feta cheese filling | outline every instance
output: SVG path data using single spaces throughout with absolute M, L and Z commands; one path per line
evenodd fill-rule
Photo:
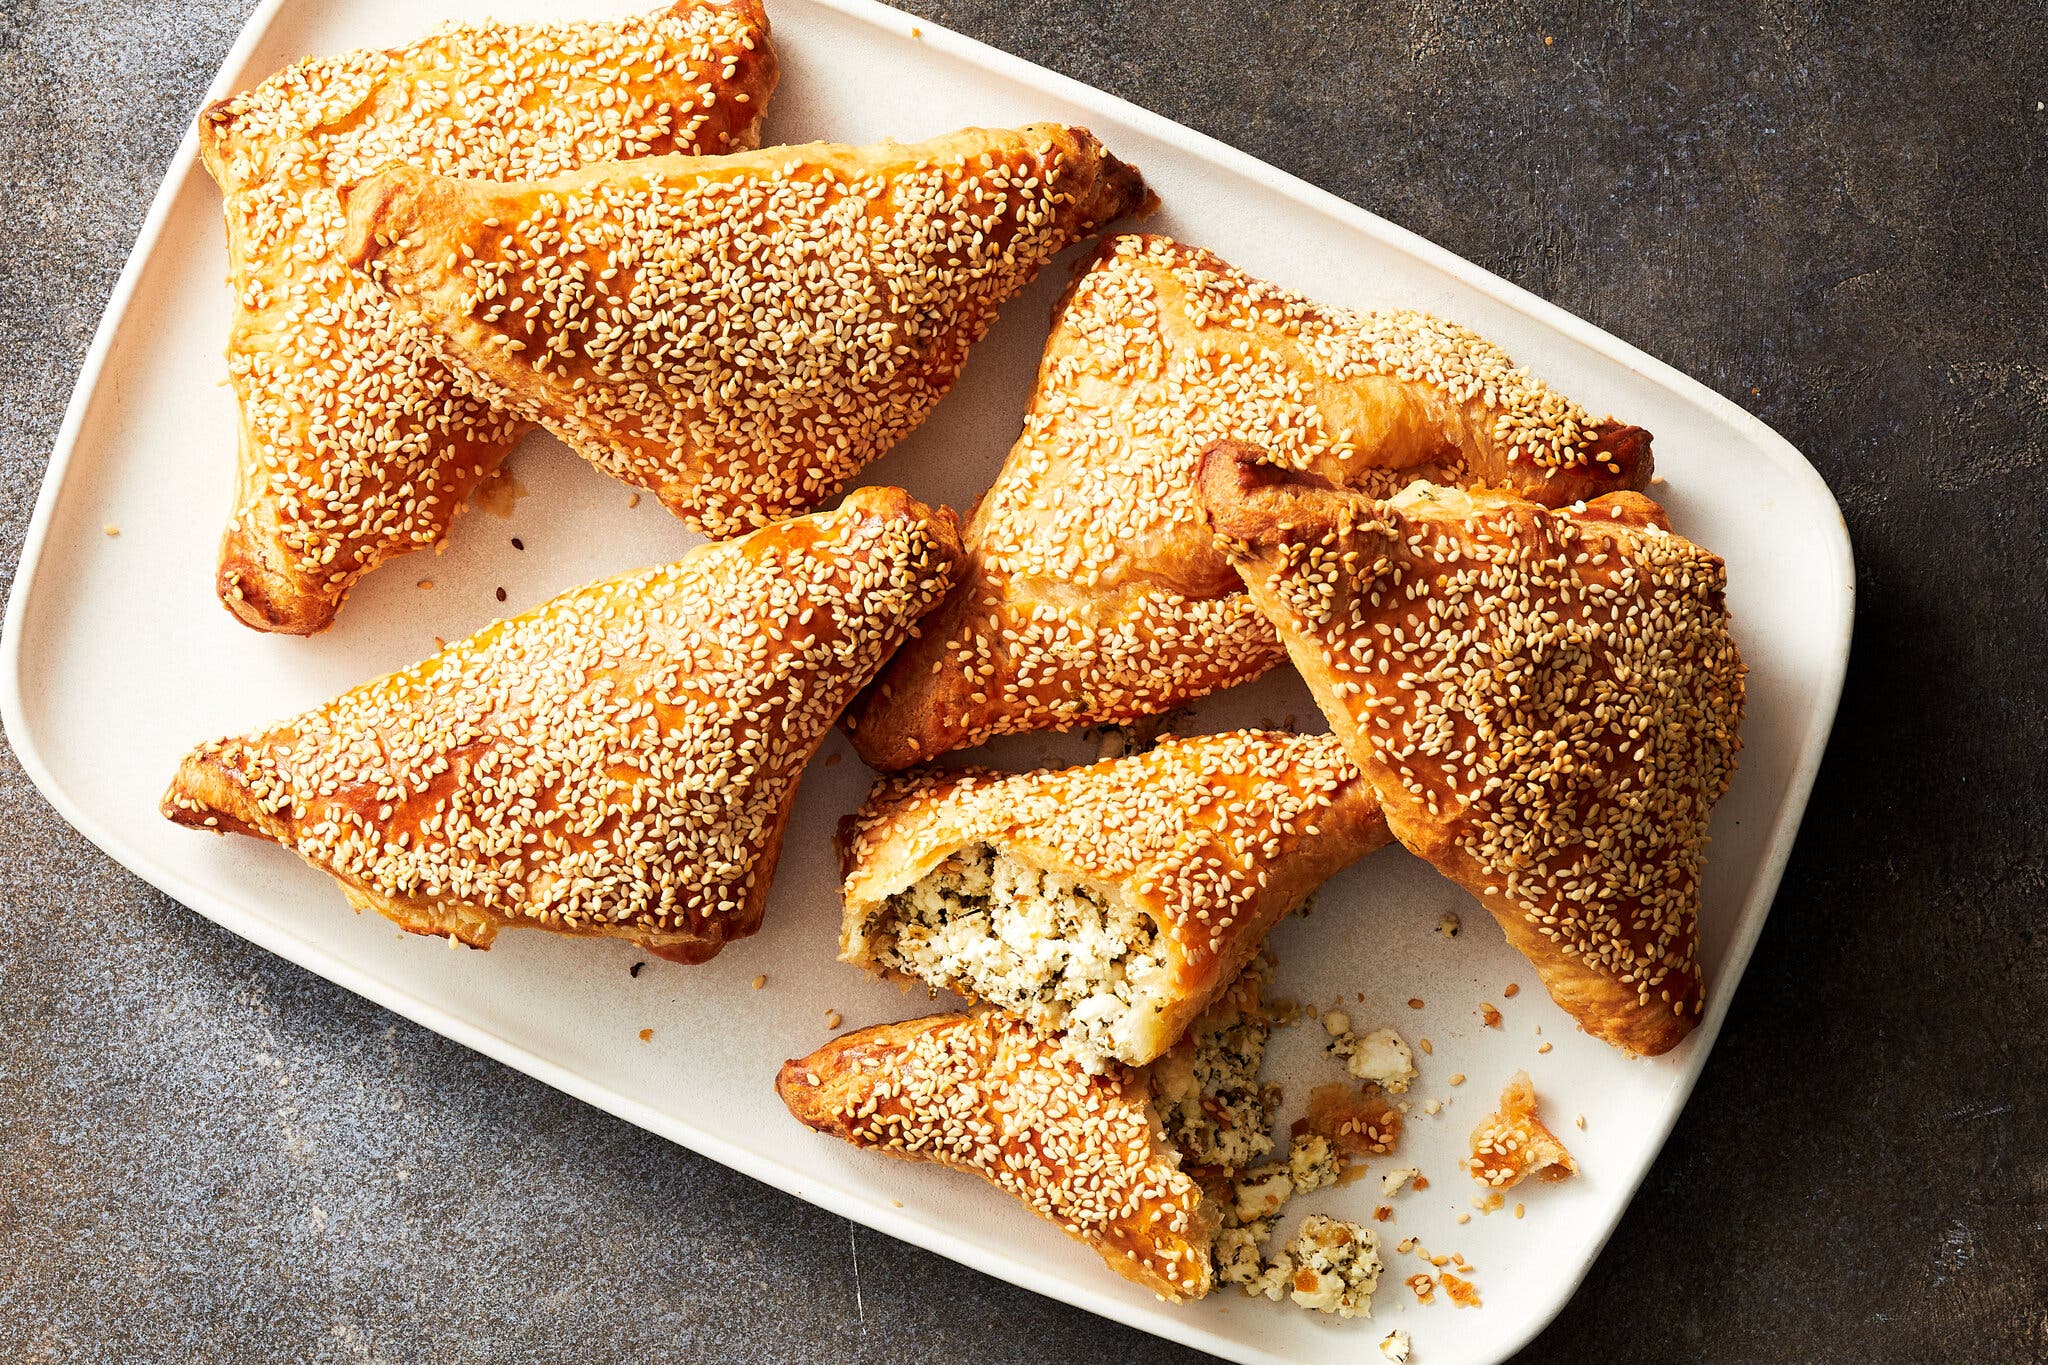
M 1093 1070 L 1141 1055 L 1143 1029 L 1168 1003 L 1170 976 L 1158 927 L 1149 916 L 1073 879 L 1036 867 L 983 842 L 955 853 L 919 882 L 889 898 L 867 929 L 880 945 L 877 957 L 881 965 L 1015 1012 L 1043 1031 L 1064 1033 L 1075 1055 Z

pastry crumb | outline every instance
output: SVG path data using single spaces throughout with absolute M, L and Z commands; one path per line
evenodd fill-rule
M 1480 1010 L 1483 1026 L 1490 1028 L 1501 1028 L 1503 1017 L 1499 1009 L 1489 1002 L 1482 1002 Z
M 1553 1049 L 1553 1044 L 1548 1041 L 1546 1041 L 1538 1045 L 1537 1052 L 1540 1055 L 1548 1054 Z
M 1414 1010 L 1422 1010 L 1425 1006 L 1425 1002 L 1420 998 L 1410 998 L 1407 1002 L 1408 1007 Z
M 1456 937 L 1461 928 L 1460 918 L 1455 912 L 1447 911 L 1440 918 L 1437 931 L 1440 935 L 1448 939 Z
M 653 1036 L 654 1032 L 652 1028 L 644 1028 L 639 1031 L 638 1037 L 643 1043 L 650 1042 Z
M 1511 981 L 1504 986 L 1503 991 L 1503 996 L 1507 998 L 1512 998 L 1518 995 L 1520 988 L 1518 983 Z
M 429 578 L 424 578 L 417 581 L 416 587 L 420 590 L 431 590 L 434 585 L 434 581 Z
M 1326 1137 L 1337 1151 L 1347 1156 L 1377 1155 L 1391 1152 L 1399 1138 L 1402 1117 L 1398 1108 L 1388 1101 L 1379 1087 L 1369 1084 L 1357 1087 L 1336 1083 L 1312 1088 L 1305 1115 L 1293 1124 L 1290 1131 L 1297 1136 L 1311 1132 Z
M 1434 1301 L 1435 1281 L 1429 1274 L 1419 1272 L 1408 1277 L 1404 1282 L 1413 1293 L 1418 1304 L 1426 1305 Z
M 1577 1173 L 1577 1164 L 1565 1147 L 1536 1116 L 1536 1095 L 1527 1072 L 1516 1072 L 1503 1090 L 1499 1110 L 1484 1120 L 1472 1133 L 1468 1171 L 1476 1182 L 1497 1190 L 1512 1187 L 1531 1175 L 1547 1181 L 1559 1181 Z
M 1448 1271 L 1442 1271 L 1438 1277 L 1447 1296 L 1458 1307 L 1479 1307 L 1483 1306 L 1475 1286 L 1470 1282 Z

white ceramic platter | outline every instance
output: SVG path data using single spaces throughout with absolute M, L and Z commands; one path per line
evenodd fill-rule
M 828 1007 L 854 1027 L 924 1012 L 926 1003 L 834 962 L 838 901 L 828 832 L 870 779 L 836 735 L 805 778 L 764 931 L 700 968 L 648 963 L 627 946 L 510 932 L 490 953 L 456 951 L 347 911 L 337 889 L 282 850 L 252 840 L 203 838 L 162 821 L 155 804 L 177 759 L 191 743 L 293 712 L 477 628 L 513 609 L 622 568 L 674 558 L 694 541 L 650 499 L 629 510 L 628 493 L 539 435 L 512 462 L 530 493 L 506 518 L 472 511 L 441 558 L 415 557 L 365 579 L 330 632 L 312 640 L 262 637 L 236 624 L 212 597 L 215 538 L 229 501 L 236 425 L 221 354 L 229 313 L 218 199 L 185 139 L 86 360 L 32 523 L 0 643 L 0 703 L 14 748 L 52 804 L 111 855 L 177 899 L 264 947 L 550 1084 L 793 1194 L 1028 1288 L 1238 1361 L 1303 1361 L 1364 1353 L 1391 1327 L 1407 1328 L 1430 1365 L 1502 1359 L 1540 1330 L 1572 1293 L 1650 1165 L 1701 1070 L 1776 889 L 1828 733 L 1848 652 L 1853 578 L 1847 536 L 1827 488 L 1792 447 L 1734 405 L 1619 341 L 1345 202 L 1132 106 L 865 0 L 772 0 L 785 76 L 768 121 L 768 141 L 913 139 L 959 126 L 1057 119 L 1085 123 L 1145 172 L 1167 207 L 1145 226 L 1215 249 L 1239 266 L 1339 303 L 1424 306 L 1477 328 L 1596 412 L 1612 411 L 1653 430 L 1664 498 L 1679 529 L 1725 555 L 1751 693 L 1741 774 L 1716 816 L 1702 927 L 1709 997 L 1703 1026 L 1669 1057 L 1632 1063 L 1574 1030 L 1476 904 L 1396 848 L 1331 882 L 1313 913 L 1275 934 L 1285 992 L 1324 1005 L 1341 995 L 1360 1031 L 1387 1023 L 1431 1040 L 1398 1164 L 1421 1166 L 1432 1188 L 1395 1197 L 1376 1323 L 1344 1323 L 1223 1291 L 1196 1306 L 1170 1307 L 1112 1276 L 1092 1255 L 972 1178 L 866 1155 L 798 1127 L 770 1092 L 776 1065 L 825 1041 Z M 1010 308 L 931 422 L 868 475 L 963 507 L 986 486 L 1016 434 L 1052 302 L 1069 274 L 1062 262 Z M 617 14 L 620 0 L 271 0 L 260 8 L 214 83 L 215 97 L 249 85 L 300 55 L 407 41 L 432 20 Z M 1458 1219 L 1475 1189 L 1456 1165 L 1467 1135 L 1515 1068 L 1533 1072 L 1549 1118 L 1581 1157 L 1583 1178 L 1522 1193 L 1528 1211 Z M 1299 682 L 1286 673 L 1197 707 L 1190 730 L 1319 717 Z M 1418 1306 L 1400 1281 L 1421 1266 L 1391 1247 L 1406 1235 L 1473 1264 L 1484 1307 Z M 1280 1035 L 1269 1067 L 1297 1105 L 1311 1083 L 1337 1078 L 1306 1025 Z M 995 757 L 1012 765 L 1093 757 L 1090 743 L 1067 736 L 1009 743 Z M 1378 1173 L 1291 1210 L 1367 1217 L 1380 1198 Z M 1449 908 L 1464 919 L 1455 941 L 1434 932 Z M 1480 1026 L 1481 1001 L 1501 1007 L 1503 1028 Z

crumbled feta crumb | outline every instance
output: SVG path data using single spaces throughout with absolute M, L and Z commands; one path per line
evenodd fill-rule
M 1454 938 L 1460 930 L 1461 922 L 1458 915 L 1454 912 L 1447 911 L 1441 916 L 1438 927 L 1438 933 L 1447 938 Z
M 1273 1022 L 1258 1001 L 1269 961 L 1261 960 L 1249 966 L 1221 1001 L 1196 1021 L 1185 1040 L 1149 1068 L 1155 1103 L 1165 1133 L 1191 1164 L 1235 1171 L 1246 1168 L 1272 1151 L 1271 1116 L 1280 1099 L 1278 1086 L 1260 1084 L 1258 1077 Z
M 1276 1302 L 1287 1289 L 1294 1271 L 1294 1265 L 1288 1252 L 1282 1249 L 1272 1261 L 1266 1263 L 1256 1276 L 1242 1283 L 1243 1290 L 1247 1295 L 1264 1298 Z
M 1404 1330 L 1397 1329 L 1391 1332 L 1379 1342 L 1379 1349 L 1384 1358 L 1399 1365 L 1410 1360 L 1411 1344 L 1409 1334 Z
M 1289 1155 L 1289 1174 L 1294 1194 L 1305 1194 L 1335 1184 L 1342 1170 L 1342 1160 L 1327 1137 L 1314 1133 L 1306 1133 L 1292 1139 Z
M 1418 1168 L 1404 1167 L 1390 1172 L 1384 1176 L 1382 1182 L 1383 1194 L 1390 1197 L 1398 1193 L 1406 1183 L 1419 1173 Z
M 1416 1076 L 1412 1051 L 1395 1029 L 1381 1028 L 1361 1037 L 1345 1033 L 1334 1038 L 1328 1049 L 1344 1061 L 1348 1072 L 1355 1078 L 1377 1084 L 1390 1094 L 1404 1093 Z
M 1275 1216 L 1295 1192 L 1295 1186 L 1286 1166 L 1275 1162 L 1252 1168 L 1234 1184 L 1232 1212 L 1241 1224 Z
M 1261 1268 L 1260 1241 L 1249 1227 L 1224 1227 L 1217 1232 L 1213 1245 L 1213 1256 L 1217 1280 L 1222 1283 L 1250 1284 L 1259 1278 Z
M 1372 1315 L 1370 1301 L 1383 1266 L 1377 1251 L 1377 1237 L 1371 1230 L 1320 1215 L 1310 1215 L 1286 1251 L 1296 1267 L 1290 1279 L 1290 1297 L 1299 1306 L 1347 1318 Z
M 1321 1021 L 1327 1032 L 1334 1038 L 1350 1032 L 1350 1021 L 1347 1014 L 1337 1009 L 1333 1009 L 1323 1014 Z

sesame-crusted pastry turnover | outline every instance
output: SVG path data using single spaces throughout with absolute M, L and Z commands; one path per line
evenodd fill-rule
M 442 174 L 515 178 L 551 175 L 593 162 L 672 153 L 721 153 L 752 147 L 778 70 L 758 0 L 685 0 L 649 15 L 604 23 L 451 26 L 406 47 L 303 61 L 200 114 L 200 156 L 223 193 L 234 304 L 228 373 L 240 406 L 240 457 L 231 517 L 220 548 L 216 591 L 240 620 L 257 629 L 307 635 L 327 627 L 356 580 L 390 558 L 440 542 L 459 510 L 497 469 L 528 424 L 459 389 L 430 340 L 401 319 L 382 290 L 350 268 L 339 252 L 346 221 L 338 187 L 395 162 Z
M 1139 176 L 1083 129 L 1041 123 L 1014 130 L 969 129 L 917 144 L 789 146 L 712 159 L 661 158 L 587 169 L 526 184 L 452 180 L 397 166 L 349 191 L 349 259 L 437 332 L 445 355 L 479 392 L 550 429 L 606 472 L 651 491 L 692 527 L 720 537 L 816 506 L 919 424 L 953 383 L 1002 302 L 1026 286 L 1059 250 L 1152 202 Z
M 1453 323 L 1414 311 L 1358 312 L 1325 306 L 1232 268 L 1209 252 L 1151 234 L 1109 239 L 1058 306 L 1022 435 L 969 523 L 965 569 L 950 598 L 849 714 L 848 731 L 865 761 L 891 772 L 1000 734 L 1134 721 L 1258 676 L 1284 657 L 1280 645 L 1199 523 L 1192 485 L 1198 453 L 1215 440 L 1233 436 L 1264 446 L 1273 460 L 1379 496 L 1417 479 L 1510 488 L 1552 505 L 1646 484 L 1651 471 L 1650 434 L 1591 414 L 1525 373 L 1497 346 Z
M 980 771 L 929 771 L 884 780 L 841 829 L 844 894 L 841 959 L 1004 1007 L 1065 1042 L 1086 1065 L 1146 1064 L 1166 1052 L 1257 951 L 1272 926 L 1336 871 L 1392 840 L 1371 787 L 1334 737 L 1253 731 L 1166 740 L 1148 752 L 1072 769 L 1005 775 Z
M 1260 462 L 1253 451 L 1226 441 L 1205 454 L 1198 491 L 1215 533 L 1349 751 L 1375 784 L 1395 836 L 1483 901 L 1562 1007 L 1590 1033 L 1632 1053 L 1662 1054 L 1693 1028 L 1703 1003 L 1696 915 L 1710 814 L 1734 774 L 1745 672 L 1730 630 L 1723 561 L 1671 531 L 1661 507 L 1636 492 L 1553 510 L 1510 494 L 1418 485 L 1378 502 Z
M 524 927 L 624 938 L 666 958 L 697 963 L 758 928 L 800 772 L 839 712 L 947 587 L 959 547 L 952 513 L 927 509 L 896 488 L 863 488 L 837 508 L 698 549 L 674 564 L 626 574 L 573 591 L 278 726 L 199 747 L 181 765 L 162 807 L 179 824 L 270 838 L 336 878 L 354 905 L 377 910 L 408 930 L 487 947 L 501 928 Z
M 1180 1154 L 1161 1136 L 1144 1073 L 1118 1066 L 1093 1074 L 1056 1044 L 1011 1015 L 990 1011 L 942 1015 L 858 1030 L 780 1068 L 775 1089 L 793 1116 L 814 1130 L 897 1157 L 932 1162 L 978 1174 L 1098 1252 L 1113 1270 L 1171 1301 L 1200 1298 L 1214 1286 L 1210 1250 L 1215 1225 L 1196 1181 L 1180 1169 Z

